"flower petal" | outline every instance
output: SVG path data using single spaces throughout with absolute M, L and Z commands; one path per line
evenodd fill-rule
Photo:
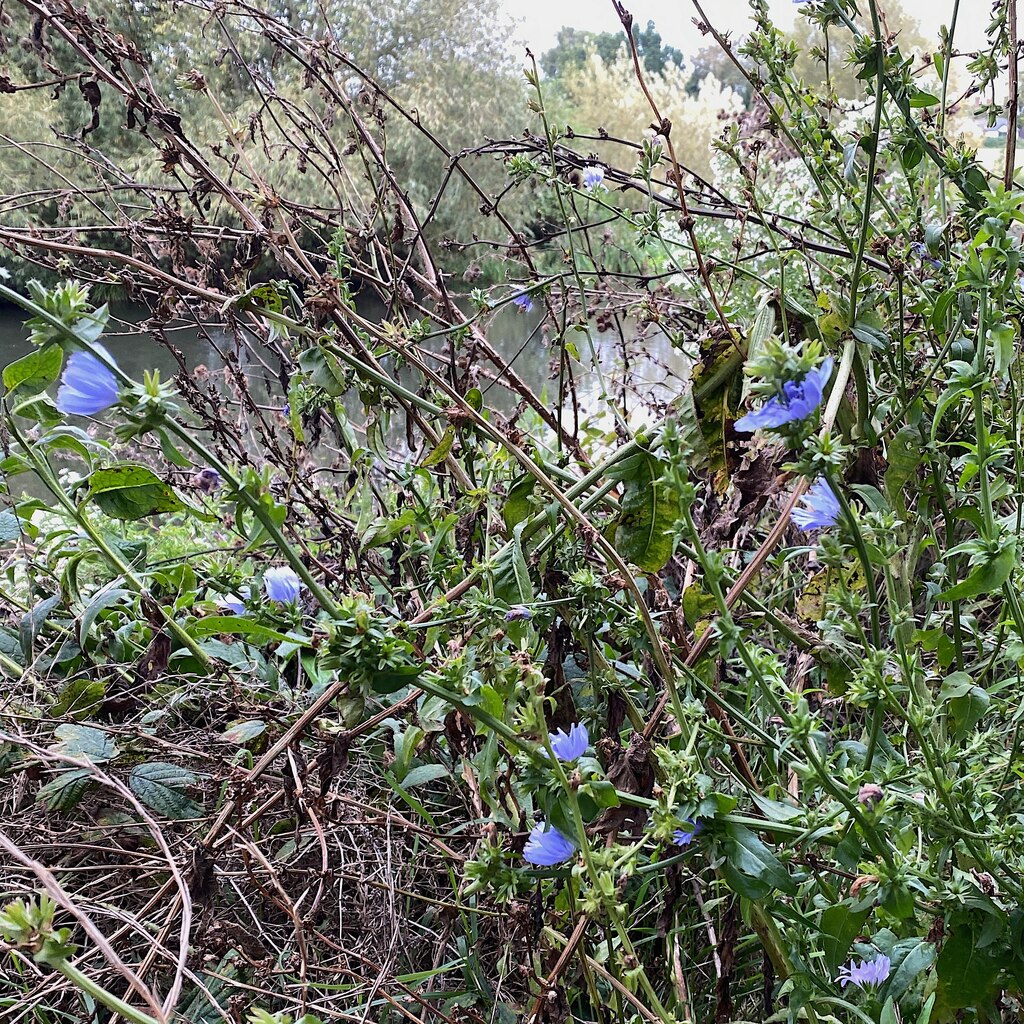
M 539 866 L 553 866 L 561 863 L 574 854 L 575 845 L 552 826 L 545 830 L 544 823 L 538 823 L 533 828 L 523 851 L 523 856 L 529 863 Z
M 113 372 L 91 352 L 75 351 L 69 356 L 61 378 L 61 384 L 57 392 L 56 403 L 58 410 L 65 414 L 89 416 L 101 412 L 116 402 L 118 394 L 117 380 Z M 108 352 L 101 346 L 96 346 L 103 356 L 113 362 Z
M 286 604 L 293 603 L 298 600 L 300 590 L 303 585 L 295 572 L 289 567 L 271 567 L 264 575 L 264 585 L 267 595 L 271 600 Z

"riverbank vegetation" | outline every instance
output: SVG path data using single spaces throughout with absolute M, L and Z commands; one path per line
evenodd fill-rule
M 1024 981 L 1022 715 L 1021 203 L 1016 162 L 1016 4 L 997 3 L 984 50 L 958 46 L 956 3 L 941 37 L 929 40 L 882 0 L 807 3 L 789 36 L 752 0 L 750 34 L 733 40 L 697 2 L 708 47 L 688 56 L 621 7 L 622 41 L 564 32 L 550 54 L 513 63 L 500 5 L 204 2 L 117 5 L 23 0 L 5 8 L 2 96 L 8 164 L 0 236 L 12 270 L 0 297 L 20 310 L 32 351 L 6 364 L 0 439 L 0 1017 L 14 1022 L 596 1022 L 993 1022 L 1019 1019 Z M 174 353 L 179 372 L 131 379 L 112 351 L 109 295 L 145 309 L 137 339 Z M 1008 113 L 1011 126 L 995 173 L 976 159 L 983 125 Z M 173 342 L 182 321 L 207 336 L 217 367 L 189 365 Z M 496 342 L 498 314 L 524 325 L 517 349 Z

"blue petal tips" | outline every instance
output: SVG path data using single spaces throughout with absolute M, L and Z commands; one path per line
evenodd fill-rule
M 575 848 L 573 843 L 552 826 L 546 830 L 543 822 L 534 825 L 523 851 L 523 856 L 526 861 L 537 866 L 553 866 L 561 863 L 573 855 Z
M 243 586 L 238 594 L 231 593 L 222 595 L 217 602 L 220 607 L 237 616 L 241 616 L 245 615 L 247 611 L 245 601 L 250 597 L 250 592 L 248 586 Z
M 264 585 L 267 595 L 271 600 L 285 604 L 293 603 L 298 600 L 300 590 L 303 585 L 294 570 L 288 567 L 274 567 L 267 570 L 264 576 Z
M 792 519 L 799 528 L 806 531 L 819 530 L 835 525 L 841 511 L 841 507 L 837 498 L 827 481 L 821 479 L 811 486 L 801 500 L 802 504 L 793 510 Z
M 70 356 L 64 369 L 56 399 L 57 409 L 64 414 L 91 416 L 103 411 L 115 403 L 118 395 L 118 385 L 115 375 L 103 362 L 90 352 L 76 350 Z M 95 345 L 107 360 L 113 363 L 113 359 L 103 346 Z
M 573 761 L 585 752 L 589 744 L 589 736 L 586 726 L 581 723 L 576 723 L 571 726 L 567 735 L 561 727 L 555 733 L 549 733 L 549 741 L 552 749 L 559 761 L 568 762 Z
M 821 405 L 825 387 L 831 376 L 834 364 L 832 357 L 827 357 L 820 366 L 811 370 L 799 381 L 786 381 L 782 387 L 783 395 L 770 397 L 761 408 L 743 417 L 735 423 L 735 430 L 742 432 L 752 432 L 759 429 L 773 429 L 788 423 L 805 419 Z
M 890 958 L 884 955 L 880 955 L 870 962 L 862 960 L 858 963 L 853 960 L 847 965 L 841 968 L 837 979 L 844 989 L 849 982 L 860 988 L 879 985 L 889 977 L 891 966 Z
M 680 847 L 685 847 L 690 845 L 698 834 L 702 831 L 703 825 L 699 820 L 691 823 L 687 820 L 686 824 L 691 826 L 689 830 L 677 829 L 673 835 L 673 843 Z

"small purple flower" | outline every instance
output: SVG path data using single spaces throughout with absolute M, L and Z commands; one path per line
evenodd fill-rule
M 571 726 L 567 735 L 561 727 L 555 733 L 549 733 L 549 741 L 552 749 L 558 759 L 564 762 L 570 762 L 581 756 L 586 750 L 589 744 L 589 736 L 586 726 L 581 723 L 576 723 Z
M 220 487 L 223 479 L 217 470 L 210 467 L 206 467 L 199 471 L 194 476 L 193 481 L 196 488 L 206 494 L 210 494 Z
M 889 977 L 891 966 L 890 958 L 884 955 L 880 955 L 870 962 L 862 960 L 858 963 L 852 960 L 840 970 L 838 980 L 843 988 L 850 982 L 859 987 L 874 986 L 879 985 Z
M 677 829 L 673 835 L 673 843 L 680 847 L 685 847 L 690 845 L 698 834 L 702 831 L 703 825 L 699 820 L 694 822 L 687 821 L 686 824 L 690 826 L 690 830 Z
M 921 263 L 926 264 L 937 270 L 943 267 L 942 261 L 932 256 L 924 243 L 918 242 L 913 242 L 910 247 L 911 253 L 917 257 Z
M 521 605 L 512 605 L 505 614 L 504 618 L 506 622 L 521 621 L 528 621 L 532 619 L 533 615 L 532 611 L 527 606 Z
M 532 300 L 528 294 L 522 294 L 517 296 L 513 300 L 513 305 L 517 306 L 520 311 L 526 313 L 532 312 L 533 304 Z
M 592 190 L 603 184 L 605 175 L 604 168 L 597 166 L 588 166 L 583 171 L 582 179 L 584 187 L 588 190 Z
M 115 403 L 118 395 L 118 385 L 114 373 L 91 352 L 75 351 L 70 356 L 64 369 L 56 399 L 56 405 L 59 411 L 65 414 L 91 416 L 103 411 Z M 106 349 L 97 344 L 95 348 L 110 362 L 115 362 Z
M 240 594 L 226 594 L 221 596 L 217 602 L 219 606 L 229 611 L 234 615 L 240 616 L 246 613 L 246 608 L 245 601 L 250 597 L 250 590 L 248 586 L 244 586 L 240 588 Z
M 303 585 L 294 570 L 288 567 L 274 567 L 267 570 L 264 576 L 264 585 L 267 595 L 271 600 L 285 604 L 293 603 L 298 600 L 300 590 Z
M 553 866 L 561 863 L 573 855 L 575 848 L 573 843 L 552 826 L 545 830 L 544 823 L 540 822 L 532 830 L 523 851 L 523 858 L 530 863 L 539 866 Z
M 817 530 L 832 526 L 836 523 L 841 511 L 839 502 L 827 481 L 822 479 L 811 486 L 801 500 L 802 506 L 794 509 L 792 515 L 793 520 L 799 528 L 806 531 Z
M 832 357 L 827 357 L 820 366 L 811 370 L 799 381 L 788 381 L 784 383 L 781 396 L 773 396 L 759 409 L 743 417 L 735 423 L 735 430 L 742 432 L 752 432 L 759 429 L 773 429 L 788 423 L 805 419 L 818 408 L 822 400 L 825 386 L 831 377 L 834 363 Z

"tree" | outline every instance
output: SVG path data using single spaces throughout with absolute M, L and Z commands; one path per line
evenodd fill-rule
M 603 127 L 611 136 L 636 141 L 649 127 L 652 117 L 649 104 L 637 82 L 632 60 L 621 51 L 615 59 L 607 61 L 594 52 L 581 67 L 569 69 L 560 81 L 562 109 L 560 117 L 581 132 L 592 133 Z M 689 76 L 677 64 L 669 64 L 663 73 L 650 73 L 648 87 L 658 96 L 660 109 L 673 123 L 672 138 L 681 163 L 704 177 L 711 176 L 711 143 L 722 131 L 720 116 L 724 112 L 736 114 L 743 106 L 740 98 L 732 89 L 723 89 L 713 75 L 708 75 L 695 95 L 689 90 Z M 610 160 L 621 159 L 621 151 L 610 145 L 605 156 Z
M 729 56 L 716 45 L 702 47 L 692 59 L 692 72 L 687 89 L 692 96 L 698 96 L 702 83 L 711 74 L 723 88 L 731 88 L 742 100 L 745 107 L 749 108 L 752 100 L 752 88 L 746 77 Z
M 595 53 L 606 62 L 612 62 L 626 46 L 623 32 L 607 32 L 595 33 L 570 27 L 564 27 L 559 30 L 555 46 L 541 57 L 541 65 L 547 75 L 553 78 L 561 77 L 567 70 L 582 68 L 591 53 Z M 656 30 L 654 21 L 649 20 L 642 31 L 637 24 L 633 25 L 632 34 L 638 53 L 645 70 L 653 74 L 662 74 L 671 66 L 682 68 L 684 64 L 682 51 L 663 43 L 661 34 Z
M 296 159 L 287 118 L 309 108 L 314 118 L 304 127 L 316 135 L 336 122 L 339 98 L 354 100 L 364 81 L 347 66 L 337 66 L 332 93 L 310 90 L 302 60 L 285 58 L 260 25 L 278 26 L 342 49 L 412 115 L 410 120 L 378 106 L 369 87 L 359 111 L 395 174 L 405 181 L 413 201 L 426 210 L 448 172 L 447 160 L 419 130 L 416 121 L 457 152 L 489 135 L 516 135 L 525 121 L 522 79 L 506 44 L 513 25 L 497 0 L 388 0 L 369 6 L 359 0 L 261 0 L 252 4 L 226 3 L 200 17 L 182 17 L 182 8 L 156 0 L 126 4 L 118 0 L 87 0 L 73 17 L 86 48 L 103 23 L 131 44 L 158 92 L 180 116 L 187 135 L 199 144 L 210 143 L 231 168 L 224 173 L 234 182 L 251 168 L 275 193 L 301 203 L 343 205 L 334 191 L 345 190 L 349 200 L 374 208 L 373 191 L 379 186 L 365 174 L 362 155 L 355 144 L 346 149 L 344 181 L 332 177 L 328 190 L 310 160 Z M 109 177 L 115 165 L 145 182 L 166 184 L 170 179 L 157 130 L 142 125 L 117 92 L 88 72 L 80 54 L 57 34 L 37 41 L 24 6 L 14 5 L 0 71 L 17 91 L 0 94 L 2 130 L 16 145 L 5 156 L 5 193 L 50 193 L 59 175 L 69 183 L 121 187 Z M 480 223 L 480 198 L 452 185 L 430 223 L 435 232 L 467 235 Z M 20 203 L 8 223 L 47 219 L 54 213 Z M 502 169 L 491 162 L 475 169 L 492 188 L 504 180 Z M 95 112 L 79 83 L 99 97 L 98 124 L 83 134 Z M 51 81 L 61 72 L 71 77 L 61 88 L 30 88 L 34 83 Z M 288 117 L 270 116 L 267 104 L 275 96 L 287 106 Z M 74 223 L 78 208 L 62 210 L 64 223 Z M 81 204 L 82 218 L 94 219 L 95 210 Z

